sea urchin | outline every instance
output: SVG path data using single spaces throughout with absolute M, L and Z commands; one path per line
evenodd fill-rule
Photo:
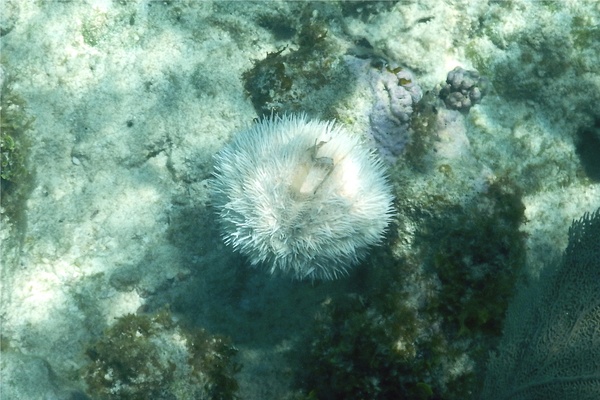
M 307 119 L 305 115 L 295 116 L 285 115 L 266 118 L 236 136 L 232 142 L 215 156 L 215 178 L 211 186 L 213 204 L 219 214 L 225 243 L 248 257 L 253 265 L 266 265 L 272 272 L 281 271 L 300 279 L 333 279 L 343 274 L 365 256 L 368 247 L 380 241 L 392 215 L 392 195 L 381 160 L 356 137 L 348 133 L 338 124 Z

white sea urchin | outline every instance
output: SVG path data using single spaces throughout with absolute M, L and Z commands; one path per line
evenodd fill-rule
M 364 257 L 368 247 L 380 241 L 391 218 L 393 197 L 380 159 L 356 137 L 348 133 L 338 124 L 307 119 L 305 115 L 291 116 L 265 118 L 236 136 L 232 142 L 217 154 L 215 162 L 215 178 L 212 185 L 213 203 L 220 217 L 225 243 L 248 257 L 253 265 L 260 264 L 267 265 L 272 273 L 279 270 L 301 279 L 333 279 L 347 272 L 348 268 Z

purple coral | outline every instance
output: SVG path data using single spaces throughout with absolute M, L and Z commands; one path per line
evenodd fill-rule
M 422 98 L 422 91 L 409 70 L 402 68 L 376 67 L 368 60 L 361 60 L 350 56 L 347 61 L 352 70 L 359 76 L 365 77 L 374 97 L 374 103 L 369 114 L 369 130 L 367 134 L 373 141 L 383 158 L 392 163 L 402 154 L 410 140 L 410 122 L 414 105 Z
M 444 102 L 447 108 L 467 113 L 472 105 L 479 103 L 488 90 L 489 84 L 488 80 L 480 76 L 477 71 L 467 70 L 457 67 L 448 73 L 445 86 L 441 90 L 439 96 Z

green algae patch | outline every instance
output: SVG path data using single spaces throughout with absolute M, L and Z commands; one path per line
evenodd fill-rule
M 175 322 L 168 311 L 164 310 L 152 315 L 140 315 L 128 314 L 119 318 L 114 325 L 107 330 L 104 335 L 86 349 L 86 354 L 92 362 L 83 371 L 88 388 L 88 392 L 93 398 L 134 400 L 135 399 L 187 399 L 191 398 L 234 399 L 238 387 L 234 375 L 239 370 L 239 366 L 234 360 L 237 350 L 226 337 L 211 335 L 202 329 L 184 329 Z

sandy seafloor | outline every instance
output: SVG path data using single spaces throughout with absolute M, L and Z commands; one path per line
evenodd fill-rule
M 302 17 L 323 18 L 333 58 L 349 53 L 357 43 L 366 43 L 392 63 L 410 68 L 424 92 L 435 88 L 455 66 L 474 70 L 483 66 L 494 87 L 461 123 L 440 135 L 439 158 L 429 162 L 454 168 L 450 179 L 435 168 L 398 183 L 390 176 L 398 196 L 437 192 L 458 204 L 476 194 L 486 182 L 505 175 L 523 188 L 526 220 L 520 229 L 526 233 L 527 270 L 533 274 L 563 252 L 571 220 L 600 207 L 599 148 L 600 134 L 600 2 L 575 0 L 561 2 L 432 0 L 349 6 L 335 2 L 109 1 L 2 1 L 1 77 L 26 104 L 25 112 L 35 120 L 25 137 L 30 144 L 26 156 L 29 188 L 20 205 L 20 212 L 2 215 L 1 327 L 2 331 L 2 399 L 80 399 L 86 389 L 77 372 L 89 362 L 84 349 L 123 314 L 157 310 L 168 304 L 176 317 L 187 324 L 232 337 L 242 368 L 237 375 L 241 399 L 279 399 L 290 392 L 297 367 L 286 358 L 286 352 L 301 340 L 319 305 L 331 294 L 355 291 L 352 277 L 324 283 L 297 282 L 254 268 L 222 244 L 207 190 L 214 155 L 237 132 L 258 116 L 245 89 L 243 75 L 258 60 L 287 46 L 289 51 L 297 49 Z M 365 93 L 350 89 L 341 97 L 322 95 L 309 116 L 329 119 L 315 110 L 335 109 L 355 135 L 364 130 Z M 270 19 L 291 24 L 288 30 L 264 22 Z M 576 149 L 583 136 L 586 142 L 585 160 Z M 404 229 L 404 244 L 419 226 Z

